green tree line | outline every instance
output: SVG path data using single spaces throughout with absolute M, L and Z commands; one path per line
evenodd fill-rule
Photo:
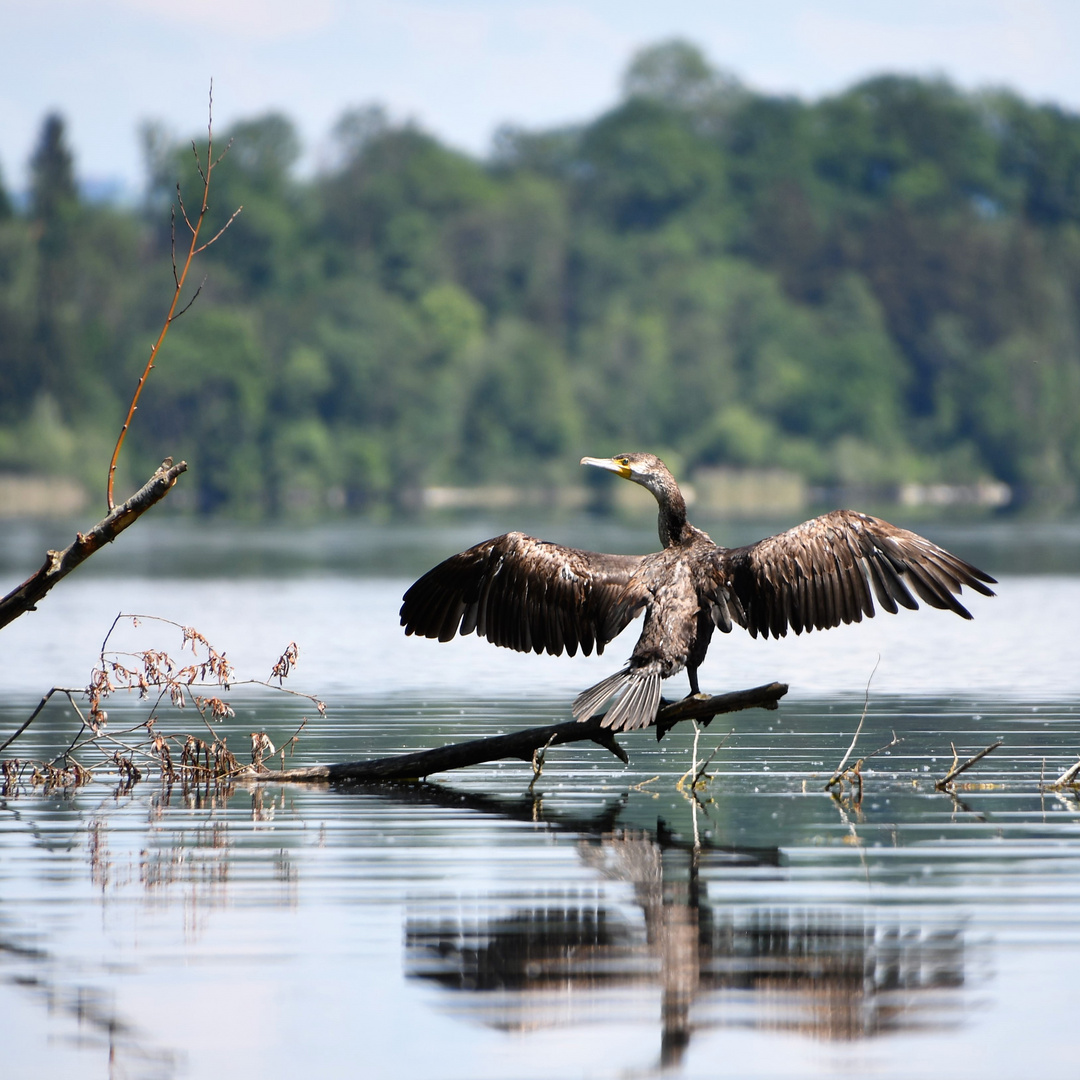
M 964 93 L 946 81 L 883 75 L 816 102 L 757 93 L 712 66 L 696 47 L 676 40 L 643 50 L 628 67 L 619 105 L 584 123 L 554 130 L 500 129 L 487 160 L 471 158 L 375 106 L 346 112 L 334 129 L 334 162 L 309 179 L 295 174 L 301 144 L 291 120 L 277 113 L 234 125 L 231 150 L 215 173 L 209 229 L 217 229 L 239 203 L 245 209 L 199 267 L 207 282 L 197 302 L 173 327 L 135 418 L 125 464 L 130 482 L 149 472 L 165 452 L 190 461 L 193 502 L 200 511 L 257 514 L 408 508 L 425 485 L 500 482 L 534 485 L 564 481 L 580 454 L 649 448 L 686 471 L 712 465 L 791 468 L 815 484 L 1007 481 L 1023 503 L 1063 507 L 1076 501 L 1080 473 L 1080 116 L 1003 91 Z M 148 196 L 137 210 L 81 201 L 62 117 L 48 116 L 40 134 L 27 206 L 18 209 L 0 182 L 0 470 L 72 474 L 100 488 L 112 442 L 172 290 L 167 209 L 176 178 L 191 178 L 191 149 L 147 128 Z

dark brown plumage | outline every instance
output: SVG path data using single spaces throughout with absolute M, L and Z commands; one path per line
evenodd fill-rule
M 994 578 L 914 533 L 852 510 L 838 510 L 751 545 L 726 550 L 687 521 L 685 501 L 670 471 L 652 454 L 622 454 L 610 459 L 582 458 L 582 463 L 604 468 L 648 488 L 658 500 L 661 551 L 643 556 L 601 554 L 564 547 L 514 532 L 489 540 L 444 561 L 415 582 L 405 594 L 400 614 L 406 633 L 444 640 L 475 631 L 495 644 L 523 651 L 597 654 L 643 610 L 643 629 L 627 666 L 577 696 L 573 715 L 582 720 L 594 715 L 610 698 L 620 695 L 603 722 L 616 731 L 648 726 L 656 718 L 662 680 L 686 668 L 692 693 L 699 692 L 697 673 L 716 627 L 726 633 L 736 624 L 756 635 L 777 637 L 854 622 L 875 614 L 874 598 L 887 611 L 919 607 L 915 595 L 929 605 L 972 618 L 956 597 L 965 585 L 988 597 Z

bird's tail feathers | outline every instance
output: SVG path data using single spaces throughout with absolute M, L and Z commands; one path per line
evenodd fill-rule
M 590 719 L 608 699 L 626 687 L 631 677 L 631 669 L 627 667 L 607 677 L 600 682 L 580 693 L 575 700 L 572 707 L 573 714 L 577 720 L 582 721 Z
M 622 695 L 603 717 L 602 725 L 615 731 L 635 729 L 648 726 L 654 722 L 660 701 L 661 677 L 658 673 L 644 673 L 640 670 L 625 668 L 581 693 L 574 702 L 573 711 L 577 720 L 585 720 L 593 716 L 608 699 L 623 691 Z
M 660 698 L 661 676 L 655 673 L 645 674 L 638 672 L 631 676 L 630 685 L 616 703 L 605 715 L 601 725 L 616 731 L 647 727 L 655 721 Z

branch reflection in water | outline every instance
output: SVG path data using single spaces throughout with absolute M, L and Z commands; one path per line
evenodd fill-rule
M 727 848 L 680 838 L 659 819 L 655 830 L 618 828 L 616 803 L 603 821 L 546 817 L 541 800 L 508 802 L 479 795 L 468 800 L 476 808 L 510 817 L 527 817 L 582 834 L 578 849 L 581 862 L 604 881 L 629 885 L 632 903 L 619 903 L 605 887 L 586 897 L 565 892 L 542 900 L 496 897 L 460 903 L 452 916 L 410 916 L 406 928 L 406 973 L 465 995 L 448 1008 L 502 1031 L 585 1024 L 600 1018 L 622 993 L 652 986 L 659 990 L 661 1027 L 660 1068 L 679 1065 L 695 1031 L 724 1027 L 784 1030 L 827 1040 L 849 1041 L 902 1030 L 927 1030 L 960 1023 L 965 985 L 965 943 L 961 923 L 941 924 L 869 907 L 710 903 L 708 885 L 730 871 L 759 867 L 766 875 L 781 876 L 779 849 Z M 428 788 L 428 797 L 439 802 L 441 792 Z

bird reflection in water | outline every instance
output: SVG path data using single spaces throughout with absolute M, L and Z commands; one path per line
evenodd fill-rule
M 661 1067 L 678 1065 L 695 1031 L 724 1027 L 773 1028 L 831 1040 L 854 1040 L 894 1030 L 938 1027 L 958 1017 L 965 974 L 964 940 L 958 926 L 925 925 L 867 908 L 709 903 L 707 881 L 779 863 L 778 852 L 726 850 L 686 843 L 661 828 L 656 831 L 614 830 L 580 842 L 580 857 L 603 881 L 628 883 L 632 889 L 632 904 L 603 886 L 591 897 L 546 898 L 483 917 L 473 904 L 449 919 L 410 919 L 406 929 L 407 973 L 473 996 L 469 1012 L 493 1027 L 515 1030 L 586 1021 L 614 995 L 657 986 L 661 997 Z

